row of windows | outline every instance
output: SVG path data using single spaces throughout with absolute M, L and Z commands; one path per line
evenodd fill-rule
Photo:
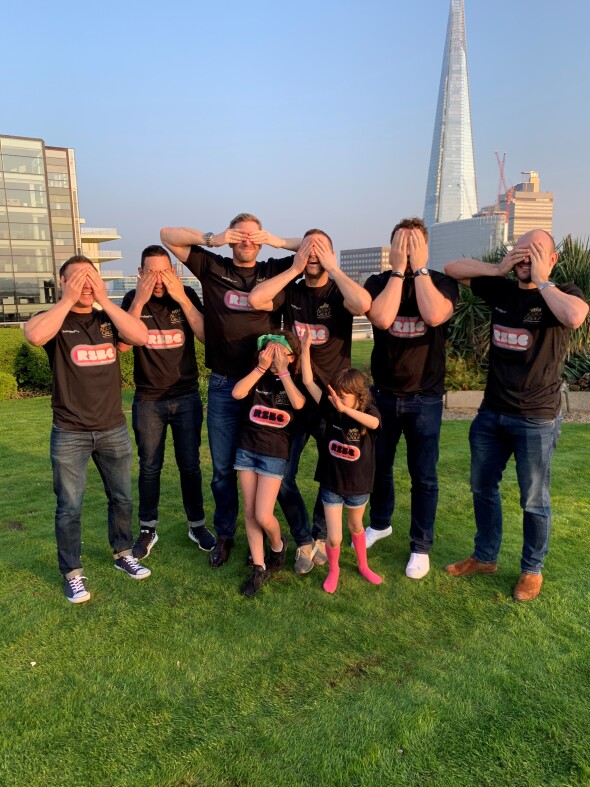
M 0 136 L 0 152 L 7 155 L 11 155 L 34 158 L 42 158 L 43 154 L 43 149 L 41 141 L 18 139 L 11 139 Z

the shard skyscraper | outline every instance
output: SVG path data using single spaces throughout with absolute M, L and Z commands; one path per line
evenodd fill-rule
M 436 223 L 470 218 L 478 209 L 468 79 L 464 6 L 463 0 L 451 0 L 432 146 L 424 210 L 424 220 L 428 227 Z

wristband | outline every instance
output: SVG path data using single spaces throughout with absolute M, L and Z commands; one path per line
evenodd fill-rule
M 405 279 L 405 275 L 400 271 L 393 271 L 392 269 L 391 274 L 392 275 L 390 276 L 399 278 L 403 280 Z
M 277 377 L 282 378 L 288 376 L 290 376 L 290 373 L 287 369 L 287 371 L 280 373 L 278 373 Z
M 555 283 L 550 281 L 546 281 L 538 285 L 538 291 L 541 292 L 546 288 L 549 287 L 556 287 Z
M 265 374 L 267 370 L 265 369 L 264 369 L 258 365 L 255 368 L 259 373 L 263 375 Z

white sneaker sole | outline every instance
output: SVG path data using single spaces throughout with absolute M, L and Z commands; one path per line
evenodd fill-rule
M 87 602 L 91 597 L 90 591 L 85 594 L 76 598 L 72 598 L 66 597 L 69 602 L 72 603 L 77 604 Z
M 430 564 L 428 556 L 426 554 L 426 560 L 423 564 L 418 563 L 417 565 L 411 567 L 412 557 L 406 567 L 405 573 L 408 578 L 416 580 L 420 580 L 428 574 L 430 570 Z
M 188 536 L 190 540 L 197 544 L 198 548 L 202 551 L 209 553 L 214 549 L 215 545 L 215 544 L 209 549 L 206 548 L 202 546 L 199 540 L 194 536 L 190 530 L 188 532 Z
M 121 571 L 127 575 L 131 578 L 135 580 L 142 580 L 148 578 L 151 574 L 151 570 L 147 569 L 140 574 L 132 574 L 128 572 L 123 568 L 115 564 L 115 568 Z

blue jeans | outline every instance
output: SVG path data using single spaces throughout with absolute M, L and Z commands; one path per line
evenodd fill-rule
M 108 538 L 116 557 L 131 553 L 132 541 L 132 508 L 131 481 L 132 445 L 126 424 L 105 432 L 81 432 L 65 430 L 53 425 L 50 442 L 50 452 L 53 474 L 53 485 L 57 500 L 55 523 L 59 569 L 64 575 L 81 570 L 81 514 L 88 461 L 92 458 L 100 474 L 108 500 Z
M 240 425 L 242 406 L 242 401 L 232 398 L 232 391 L 238 379 L 212 373 L 209 379 L 207 417 L 208 435 L 213 468 L 211 487 L 215 502 L 214 524 L 218 537 L 233 537 L 235 533 L 238 508 L 237 474 L 234 468 L 237 437 Z
M 296 481 L 300 458 L 310 436 L 314 437 L 317 443 L 325 429 L 325 423 L 319 416 L 316 408 L 307 404 L 302 411 L 298 411 L 296 415 L 291 438 L 290 455 L 284 473 L 284 477 L 278 495 L 278 501 L 284 514 L 297 547 L 312 543 L 314 539 L 326 540 L 327 530 L 323 505 L 319 489 L 315 500 L 313 515 L 313 532 L 310 525 L 308 513 Z
M 199 393 L 195 392 L 177 398 L 158 400 L 134 400 L 132 410 L 132 421 L 139 457 L 139 515 L 140 525 L 155 527 L 158 521 L 158 507 L 160 496 L 160 479 L 164 458 L 167 427 L 171 426 L 176 462 L 179 470 L 182 499 L 188 522 L 192 524 L 203 524 L 205 517 L 203 506 L 202 481 L 199 452 L 203 417 L 203 409 Z
M 550 496 L 550 465 L 560 432 L 561 415 L 553 419 L 542 419 L 500 414 L 484 406 L 479 411 L 471 426 L 469 438 L 471 449 L 471 486 L 477 530 L 475 538 L 474 558 L 484 562 L 496 562 L 502 541 L 502 512 L 499 485 L 510 455 L 514 454 L 520 494 L 520 504 L 523 511 L 523 546 L 521 564 L 522 572 L 540 574 L 548 550 L 551 521 Z
M 382 427 L 376 442 L 376 468 L 374 488 L 370 504 L 370 521 L 372 529 L 381 530 L 390 527 L 395 503 L 393 467 L 397 446 L 403 432 L 407 447 L 407 465 L 411 480 L 411 505 L 410 546 L 412 552 L 428 554 L 433 544 L 434 527 L 438 498 L 438 486 L 437 467 L 443 402 L 442 396 L 421 394 L 398 396 L 378 392 L 372 389 L 382 418 Z

